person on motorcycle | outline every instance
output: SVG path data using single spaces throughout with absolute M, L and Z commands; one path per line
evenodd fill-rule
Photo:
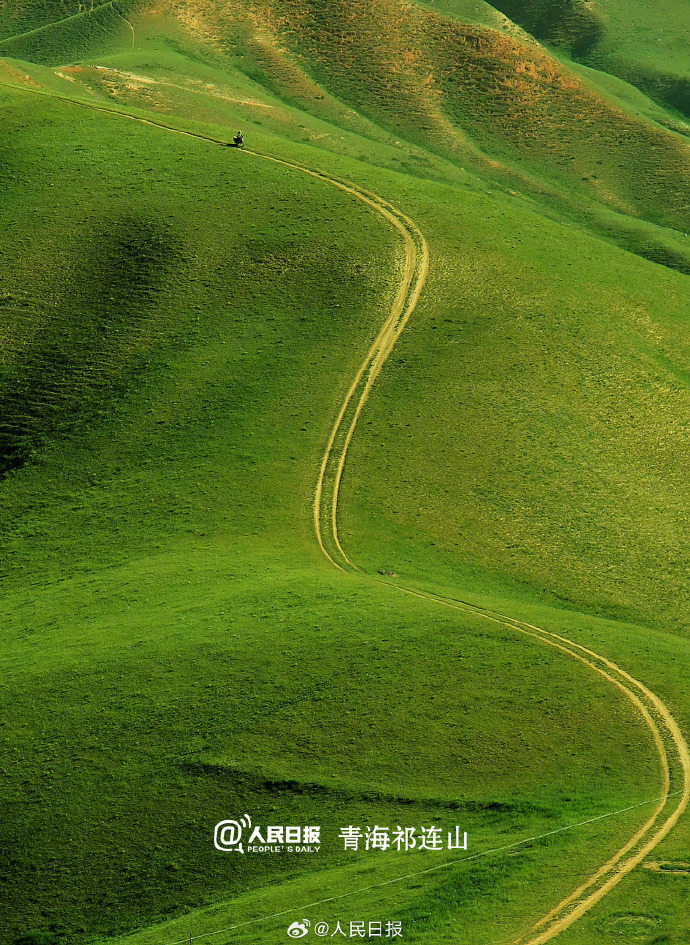
M 238 131 L 234 138 L 234 142 L 237 147 L 244 147 L 244 140 L 242 132 Z

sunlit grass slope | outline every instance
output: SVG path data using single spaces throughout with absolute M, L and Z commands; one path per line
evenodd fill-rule
M 581 62 L 612 73 L 634 84 L 668 107 L 686 116 L 690 115 L 690 64 L 688 60 L 688 10 L 683 0 L 660 3 L 644 3 L 637 0 L 599 0 L 585 3 L 574 0 L 499 0 L 491 4 L 542 41 L 555 47 Z M 461 8 L 465 3 L 450 0 L 451 7 Z
M 61 24 L 72 21 L 77 18 L 89 21 L 102 9 L 109 9 L 114 4 L 96 0 L 89 0 L 85 3 L 81 0 L 27 0 L 5 0 L 0 15 L 0 27 L 3 39 L 39 30 L 45 35 L 49 34 L 47 28 L 53 29 Z M 121 3 L 115 0 L 114 5 L 124 10 L 133 5 L 127 0 Z
M 170 9 L 231 56 L 241 49 L 240 63 L 290 92 L 289 69 L 302 71 L 376 121 L 461 160 L 479 160 L 478 151 L 514 170 L 544 178 L 580 197 L 594 199 L 623 212 L 677 225 L 683 204 L 683 167 L 687 167 L 687 148 L 676 136 L 617 107 L 538 45 L 506 31 L 468 23 L 396 0 L 320 4 L 302 0 L 287 0 L 278 8 L 266 3 L 244 2 L 229 7 L 212 3 L 202 5 L 170 0 Z
M 565 210 L 641 255 L 686 272 L 690 266 L 687 247 L 679 246 L 675 231 L 687 231 L 688 142 L 659 124 L 674 122 L 633 90 L 601 73 L 571 69 L 489 4 L 466 2 L 414 5 L 398 0 L 353 0 L 326 4 L 289 0 L 277 6 L 257 0 L 238 0 L 231 4 L 191 0 L 163 0 L 159 3 L 136 3 L 120 22 L 132 47 L 152 33 L 229 74 L 234 85 L 242 74 L 245 81 L 342 128 L 382 140 L 382 134 L 424 147 Z M 64 65 L 94 54 L 86 38 L 71 40 L 64 31 L 74 27 L 108 37 L 94 18 L 117 8 L 95 6 L 15 41 L 0 40 L 0 49 L 18 58 Z M 136 89 L 136 80 L 100 76 L 104 89 L 114 94 L 160 108 L 159 89 Z M 529 7 L 534 21 L 552 23 L 555 8 L 546 3 Z M 33 4 L 23 8 L 23 23 L 36 22 L 43 7 Z M 573 4 L 575 19 L 597 16 L 586 5 Z M 34 43 L 37 49 L 16 47 L 16 42 Z M 645 220 L 658 228 L 639 231 Z M 663 33 L 663 48 L 674 43 Z M 682 20 L 673 34 L 682 37 Z
M 359 122 L 355 129 L 370 136 L 372 124 L 414 148 L 422 147 L 504 187 L 530 195 L 644 257 L 679 270 L 690 272 L 690 257 L 686 241 L 690 151 L 686 139 L 664 126 L 684 127 L 633 88 L 603 73 L 574 67 L 549 52 L 491 7 L 462 3 L 451 16 L 451 4 L 418 6 L 396 0 L 364 0 L 326 4 L 289 0 L 279 6 L 244 0 L 231 5 L 167 0 L 163 8 L 223 64 L 310 113 L 353 130 L 352 110 L 368 119 L 367 130 Z
M 335 849 L 312 865 L 271 858 L 229 862 L 209 844 L 212 824 L 235 809 L 338 828 L 346 821 L 461 818 L 491 845 L 646 799 L 659 778 L 650 740 L 623 701 L 594 680 L 582 705 L 583 668 L 467 621 L 331 576 L 315 553 L 307 506 L 328 424 L 376 315 L 390 299 L 396 266 L 392 236 L 377 217 L 323 184 L 220 148 L 38 99 L 27 123 L 24 96 L 15 96 L 4 117 L 15 148 L 8 161 L 13 189 L 3 230 L 8 264 L 4 283 L 7 401 L 14 424 L 5 429 L 9 473 L 1 487 L 5 527 L 3 664 L 13 703 L 6 739 L 7 802 L 18 807 L 2 828 L 8 853 L 4 899 L 12 932 L 110 933 L 228 892 L 340 865 L 335 882 L 345 882 L 353 865 Z M 591 864 L 638 813 L 605 824 L 588 839 Z M 491 911 L 486 881 L 458 879 L 468 908 Z M 500 869 L 507 895 L 534 866 L 530 857 Z M 531 696 L 544 677 L 554 680 L 547 706 Z M 389 857 L 372 865 L 384 877 L 400 865 Z M 513 907 L 503 922 L 517 924 L 520 910 Z M 402 906 L 412 909 L 418 894 L 411 889 Z
M 509 196 L 494 200 L 489 211 L 485 199 L 467 196 L 460 211 L 439 186 L 432 217 L 422 204 L 414 215 L 431 232 L 431 253 L 437 264 L 414 322 L 400 342 L 370 402 L 343 499 L 343 519 L 361 543 L 365 560 L 398 571 L 405 568 L 407 541 L 425 535 L 424 555 L 439 556 L 428 573 L 440 573 L 445 552 L 553 593 L 574 604 L 658 622 L 685 631 L 690 615 L 686 586 L 686 549 L 690 540 L 680 511 L 690 502 L 687 479 L 690 346 L 687 277 L 608 247 L 572 226 L 545 222 Z M 558 575 L 567 575 L 567 587 L 559 584 Z M 415 463 L 404 462 L 413 448 Z
M 0 16 L 0 55 L 51 65 L 63 64 L 82 57 L 104 55 L 116 49 L 130 47 L 134 37 L 133 28 L 128 18 L 137 7 L 137 0 L 107 0 L 103 2 L 91 0 L 87 3 L 70 0 L 34 0 L 30 3 L 9 2 L 4 4 Z
M 348 459 L 341 503 L 341 540 L 363 570 L 466 598 L 565 633 L 609 655 L 653 688 L 689 730 L 686 553 L 689 342 L 682 207 L 682 139 L 624 109 L 482 6 L 452 26 L 436 12 L 396 3 L 181 3 L 131 9 L 129 41 L 110 35 L 107 57 L 85 40 L 24 38 L 0 66 L 3 97 L 0 212 L 2 615 L 0 658 L 9 713 L 2 729 L 2 924 L 10 945 L 66 945 L 103 940 L 165 945 L 249 920 L 260 920 L 213 941 L 283 943 L 290 918 L 263 918 L 340 894 L 313 919 L 402 919 L 409 942 L 487 944 L 514 938 L 588 876 L 635 831 L 662 790 L 658 752 L 630 702 L 588 668 L 509 630 L 332 570 L 317 550 L 310 509 L 319 465 L 338 406 L 393 297 L 402 266 L 400 237 L 377 213 L 325 183 L 260 158 L 59 100 L 65 96 L 225 139 L 240 126 L 258 151 L 318 167 L 378 192 L 415 218 L 429 241 L 432 270 L 419 308 L 372 393 Z M 682 940 L 687 926 L 681 877 L 642 869 L 562 939 L 578 945 L 608 945 L 633 928 L 638 942 Z M 624 809 L 610 818 L 435 873 L 437 854 L 345 853 L 335 837 L 345 824 L 462 824 L 476 854 Z M 245 812 L 262 823 L 318 823 L 327 838 L 319 855 L 242 857 L 213 850 L 212 825 Z M 3 37 L 30 31 L 59 12 L 27 3 L 4 10 Z M 683 824 L 659 850 L 659 859 L 689 861 L 690 835 Z

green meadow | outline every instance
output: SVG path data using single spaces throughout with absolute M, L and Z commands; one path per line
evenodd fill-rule
M 103 4 L 8 0 L 0 14 L 0 467 L 2 668 L 0 926 L 6 945 L 171 945 L 200 937 L 221 945 L 284 942 L 292 922 L 329 923 L 400 921 L 404 940 L 429 945 L 514 943 L 619 850 L 649 818 L 665 790 L 658 743 L 623 690 L 581 661 L 479 610 L 536 625 L 605 656 L 655 693 L 690 738 L 688 549 L 690 360 L 687 113 L 682 107 L 687 31 L 658 4 L 540 4 L 468 2 L 201 0 Z M 266 157 L 306 166 L 379 195 L 415 221 L 429 245 L 429 275 L 417 306 L 371 392 L 348 452 L 338 510 L 339 540 L 360 572 L 336 570 L 321 552 L 314 534 L 314 493 L 328 436 L 354 376 L 393 304 L 404 267 L 402 238 L 380 213 L 329 183 Z M 557 939 L 565 945 L 689 943 L 687 815 L 637 867 Z M 320 852 L 242 854 L 214 849 L 214 824 L 249 814 L 253 823 L 320 825 Z M 343 827 L 467 830 L 466 850 L 344 849 Z M 664 736 L 673 798 L 684 790 L 672 742 Z M 242 128 L 246 150 L 222 147 Z M 472 604 L 462 612 L 433 597 Z

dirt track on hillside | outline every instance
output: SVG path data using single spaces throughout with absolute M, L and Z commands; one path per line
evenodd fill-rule
M 625 695 L 650 730 L 660 759 L 663 796 L 653 814 L 615 854 L 573 892 L 536 923 L 514 945 L 542 945 L 568 928 L 605 896 L 666 837 L 690 802 L 690 754 L 680 729 L 665 704 L 643 684 L 608 659 L 562 636 L 498 613 L 492 613 L 466 602 L 451 601 L 429 593 L 384 581 L 366 573 L 350 560 L 343 548 L 338 531 L 338 505 L 347 456 L 359 420 L 374 383 L 415 308 L 425 283 L 429 265 L 429 253 L 423 235 L 411 220 L 380 197 L 317 172 L 319 177 L 362 200 L 384 216 L 403 235 L 405 252 L 404 272 L 390 314 L 359 367 L 335 420 L 320 467 L 314 502 L 315 533 L 322 552 L 333 565 L 343 571 L 351 568 L 370 580 L 440 605 L 466 611 L 529 636 L 570 656 L 601 676 Z M 671 770 L 664 739 L 671 741 L 677 754 L 674 763 L 675 776 L 682 779 L 681 791 L 671 793 Z M 330 517 L 334 553 L 326 547 L 322 519 Z M 344 427 L 346 432 L 337 449 L 338 435 Z M 328 483 L 328 470 L 333 464 L 335 469 Z M 311 170 L 301 167 L 304 172 L 314 174 Z M 680 800 L 672 802 L 679 792 Z M 296 165 L 278 161 L 291 167 Z
M 429 254 L 425 239 L 413 221 L 377 195 L 312 168 L 247 149 L 239 153 L 278 164 L 312 176 L 352 196 L 382 215 L 403 237 L 404 260 L 400 282 L 390 312 L 355 375 L 336 418 L 320 466 L 314 501 L 314 526 L 319 547 L 330 563 L 341 571 L 356 571 L 364 578 L 438 605 L 472 614 L 548 645 L 579 661 L 623 693 L 649 728 L 658 752 L 662 774 L 663 797 L 651 817 L 635 833 L 633 837 L 579 887 L 532 926 L 528 932 L 515 941 L 515 945 L 541 945 L 564 931 L 596 904 L 651 852 L 670 831 L 690 802 L 690 752 L 681 732 L 667 706 L 649 689 L 610 660 L 565 637 L 464 601 L 446 598 L 370 576 L 351 561 L 343 549 L 338 530 L 338 503 L 348 452 L 360 417 L 374 384 L 416 306 L 428 272 Z M 134 121 L 169 132 L 223 145 L 228 142 L 113 109 L 57 95 L 43 90 L 1 83 L 20 91 L 37 94 Z M 323 522 L 330 520 L 330 529 L 327 533 Z M 667 746 L 674 750 L 670 761 Z

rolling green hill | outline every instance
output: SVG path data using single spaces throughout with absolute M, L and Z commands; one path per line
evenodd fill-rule
M 690 69 L 687 53 L 687 7 L 681 2 L 658 5 L 643 4 L 638 2 L 624 3 L 619 0 L 598 0 L 591 2 L 544 0 L 530 4 L 522 0 L 504 0 L 493 5 L 540 40 L 566 52 L 569 56 L 586 64 L 613 74 L 635 85 L 669 108 L 687 117 L 690 111 Z
M 432 945 L 540 941 L 531 928 L 579 887 L 613 887 L 557 936 L 565 945 L 688 942 L 687 891 L 690 831 L 681 810 L 688 796 L 684 741 L 690 732 L 687 568 L 690 363 L 688 185 L 681 19 L 649 5 L 374 0 L 164 0 L 102 4 L 11 0 L 0 13 L 0 328 L 0 506 L 3 525 L 0 657 L 6 710 L 2 729 L 1 922 L 7 945 L 168 945 L 211 934 L 215 943 L 283 942 L 292 921 L 400 920 L 406 940 Z M 213 849 L 213 826 L 246 813 L 257 823 L 320 824 L 325 839 L 319 854 L 238 855 Z M 471 837 L 467 853 L 343 849 L 341 827 L 460 825 Z M 429 272 L 405 329 L 378 353 L 372 345 L 407 278 L 422 278 L 424 236 Z M 330 563 L 315 538 L 320 469 L 326 469 L 322 529 Z M 345 436 L 362 390 L 367 393 L 350 445 Z M 223 147 L 240 126 L 248 142 L 244 151 Z M 341 458 L 342 485 L 334 501 L 331 466 Z

